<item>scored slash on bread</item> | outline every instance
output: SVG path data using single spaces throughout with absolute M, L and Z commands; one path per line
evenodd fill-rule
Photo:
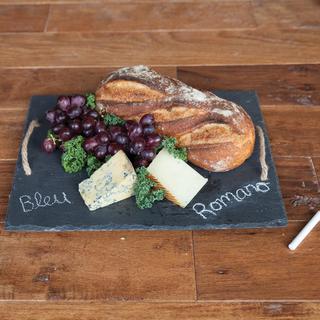
M 202 92 L 187 85 L 178 80 L 164 76 L 143 65 L 119 69 L 111 73 L 107 79 L 103 81 L 96 92 L 96 98 L 97 108 L 100 113 L 112 113 L 126 120 L 139 120 L 144 114 L 153 113 L 157 132 L 163 135 L 175 137 L 179 147 L 186 147 L 188 151 L 188 160 L 195 165 L 214 172 L 228 171 L 239 166 L 252 154 L 255 140 L 255 130 L 251 119 L 242 107 L 232 102 L 220 98 L 210 92 Z

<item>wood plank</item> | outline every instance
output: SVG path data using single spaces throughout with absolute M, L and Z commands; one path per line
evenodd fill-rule
M 183 67 L 178 67 L 178 78 L 182 81 L 190 85 L 204 90 L 223 89 L 256 90 L 259 96 L 260 102 L 263 104 L 283 105 L 287 104 L 310 105 L 320 105 L 320 65 L 257 65 L 253 66 L 205 66 Z
M 93 319 L 93 314 L 95 320 L 116 320 L 120 319 L 127 320 L 131 319 L 152 320 L 167 320 L 171 319 L 182 320 L 190 319 L 213 320 L 237 320 L 241 319 L 252 320 L 258 320 L 277 319 L 288 320 L 299 319 L 318 320 L 320 315 L 320 304 L 308 302 L 291 302 L 287 303 L 283 302 L 277 302 L 225 303 L 187 303 L 183 302 L 167 303 L 95 303 L 81 302 L 77 303 L 73 302 L 64 303 L 60 302 L 48 303 L 12 302 L 0 302 L 0 315 L 2 320 L 33 320 L 40 317 L 44 320 L 54 320 L 58 319 L 71 320 L 75 319 L 80 320 Z
M 267 28 L 267 29 L 235 31 L 171 32 L 153 32 L 117 33 L 34 33 L 14 34 L 0 34 L 0 67 L 22 68 L 31 67 L 66 67 L 89 66 L 94 67 L 101 66 L 110 67 L 136 64 L 165 65 L 230 65 L 283 64 L 312 64 L 320 62 L 320 48 L 317 43 L 320 36 L 320 30 L 316 29 L 312 30 L 305 29 L 297 30 L 280 30 Z
M 3 111 L 0 117 L 0 126 L 2 130 L 0 132 L 0 159 L 16 159 L 18 154 L 18 148 L 21 141 L 26 113 L 26 110 L 16 109 L 11 109 L 4 112 Z
M 258 25 L 261 26 L 271 26 L 297 28 L 316 28 L 320 27 L 319 2 L 314 0 L 282 0 L 274 1 L 262 0 L 252 1 L 253 5 L 254 15 Z
M 267 125 L 273 154 L 280 156 L 320 156 L 320 144 L 318 144 L 320 132 L 319 122 L 320 116 L 320 108 L 315 106 L 314 107 L 290 106 L 283 106 L 280 108 L 276 106 L 262 107 L 264 117 Z
M 316 175 L 318 182 L 319 187 L 318 190 L 319 194 L 320 192 L 320 157 L 313 157 L 311 161 L 312 161 L 313 166 L 315 175 Z
M 29 105 L 29 101 L 32 95 L 52 95 L 79 93 L 94 92 L 102 79 L 103 79 L 112 71 L 117 68 L 109 68 L 101 67 L 99 68 L 65 68 L 23 69 L 8 69 L 0 70 L 0 73 L 5 73 L 6 76 L 0 78 L 0 87 L 4 89 L 0 91 L 0 109 L 5 108 L 12 108 L 27 109 Z M 165 75 L 173 77 L 177 76 L 175 67 L 154 67 L 155 70 Z
M 284 157 L 275 157 L 275 161 L 277 172 L 279 178 L 282 195 L 285 205 L 289 221 L 290 220 L 300 220 L 305 221 L 310 219 L 315 212 L 307 206 L 298 206 L 294 207 L 292 202 L 295 195 L 316 197 L 319 186 L 316 175 L 315 175 L 312 163 L 310 158 Z
M 320 228 L 315 229 L 298 249 L 293 252 L 286 247 L 305 223 L 292 223 L 286 228 L 276 229 L 246 230 L 224 230 L 212 232 L 193 232 L 198 300 L 231 300 L 235 299 L 278 300 L 286 301 L 295 300 L 307 300 L 320 301 L 320 282 L 314 280 L 320 277 L 320 271 L 319 267 L 320 257 L 317 253 L 318 245 L 317 241 L 320 235 Z
M 172 2 L 134 3 L 104 3 L 73 5 L 52 5 L 51 7 L 47 30 L 55 32 L 72 32 L 77 31 L 81 32 L 100 31 L 123 32 L 161 30 L 201 30 L 224 29 L 254 28 L 256 23 L 253 17 L 252 7 L 250 1 L 236 2 L 229 1 L 227 2 L 221 2 L 177 3 Z
M 12 186 L 13 177 L 15 169 L 15 162 L 13 161 L 0 161 L 0 177 L 1 175 L 0 184 L 0 223 L 4 222 L 8 201 L 8 199 Z
M 111 300 L 115 301 L 132 300 L 195 300 L 195 289 L 192 250 L 191 232 L 135 232 L 131 231 L 107 232 L 32 233 L 11 233 L 0 231 L 0 250 L 1 254 L 0 265 L 0 299 L 5 300 Z
M 44 31 L 48 15 L 49 7 L 48 5 L 5 5 L 0 7 L 0 17 L 1 15 L 0 24 L 0 32 L 40 32 Z
M 83 3 L 83 0 L 0 0 L 0 5 L 15 4 L 76 4 Z M 86 3 L 125 3 L 129 2 L 136 3 L 151 3 L 156 1 L 152 0 L 86 0 Z M 198 2 L 208 2 L 208 0 L 157 0 L 156 2 L 181 2 L 185 3 L 185 2 L 189 3 Z M 246 2 L 249 0 L 223 0 L 226 1 L 231 1 L 239 3 L 242 2 Z M 211 2 L 221 2 L 221 0 L 209 0 Z

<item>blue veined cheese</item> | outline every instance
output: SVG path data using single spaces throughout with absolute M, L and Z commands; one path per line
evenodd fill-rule
M 91 176 L 91 177 L 83 181 L 79 185 L 79 191 L 87 207 L 92 211 L 101 208 L 130 197 L 134 195 L 133 187 L 137 177 L 131 162 L 123 151 L 119 151 L 96 171 Z
M 185 208 L 207 182 L 208 180 L 202 176 L 185 162 L 172 156 L 166 149 L 162 149 L 151 163 L 147 169 L 151 176 L 159 185 L 159 186 L 165 190 L 165 197 L 169 200 L 182 207 Z

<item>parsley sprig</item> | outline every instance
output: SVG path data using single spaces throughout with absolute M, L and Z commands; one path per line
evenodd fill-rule
M 136 201 L 137 206 L 141 209 L 150 208 L 152 207 L 155 201 L 163 200 L 165 195 L 165 190 L 156 188 L 156 183 L 148 177 L 148 172 L 145 167 L 141 167 L 136 170 L 137 172 L 137 180 L 134 186 L 134 190 Z
M 89 154 L 87 157 L 86 164 L 86 169 L 88 176 L 91 176 L 94 172 L 95 171 L 101 167 L 103 163 L 99 160 L 93 155 Z
M 82 146 L 84 139 L 81 135 L 78 136 L 68 141 L 63 144 L 64 150 L 64 151 L 61 158 L 61 163 L 64 169 L 67 173 L 75 173 L 80 171 L 84 168 L 86 164 L 87 154 L 83 148 Z
M 95 96 L 93 93 L 87 93 L 86 96 L 86 105 L 88 108 L 95 109 L 96 105 Z
M 176 158 L 185 161 L 187 161 L 187 149 L 185 148 L 179 148 L 175 145 L 177 144 L 176 138 L 172 137 L 164 137 L 158 149 L 159 150 L 163 148 L 166 148 L 168 152 Z
M 125 121 L 117 116 L 111 113 L 107 113 L 104 117 L 104 124 L 105 122 L 106 126 L 115 125 L 124 125 L 125 123 Z

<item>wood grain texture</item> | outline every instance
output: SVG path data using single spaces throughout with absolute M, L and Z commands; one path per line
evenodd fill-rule
M 284 106 L 280 108 L 276 106 L 270 106 L 262 108 L 268 131 L 271 142 L 272 151 L 274 155 L 285 156 L 315 156 L 320 155 L 320 147 L 319 140 L 320 128 L 319 124 L 320 114 L 320 107 Z
M 271 26 L 297 28 L 320 28 L 320 17 L 319 12 L 320 8 L 320 4 L 318 0 L 279 0 L 275 1 L 265 0 L 259 0 L 257 1 L 252 1 L 254 14 L 256 21 L 259 26 Z
M 184 3 L 180 2 L 176 3 L 172 2 L 136 3 L 106 3 L 75 5 L 52 5 L 51 7 L 47 30 L 55 32 L 70 32 L 77 31 L 86 32 L 95 31 L 93 32 L 102 31 L 127 32 L 147 30 L 196 30 L 229 29 L 254 28 L 256 25 L 253 15 L 251 3 L 249 1 L 237 2 L 227 1 L 229 2 L 214 2 Z
M 195 289 L 192 251 L 191 232 L 132 232 L 128 231 L 114 232 L 29 233 L 11 233 L 0 231 L 0 250 L 1 254 L 0 265 L 0 299 L 11 300 L 121 300 L 185 300 L 195 300 Z
M 0 116 L 0 128 L 1 126 L 0 135 L 0 159 L 16 159 L 18 154 L 18 148 L 20 144 L 22 136 L 24 123 L 26 114 L 25 110 L 14 109 L 10 109 L 10 110 Z
M 110 67 L 137 64 L 164 65 L 225 65 L 246 64 L 250 65 L 263 64 L 291 64 L 318 63 L 320 59 L 320 48 L 317 43 L 320 36 L 320 29 L 309 30 L 305 29 L 294 30 L 260 29 L 258 30 L 230 31 L 176 32 L 148 32 L 124 33 L 44 33 L 0 34 L 0 67 L 52 67 L 101 66 Z
M 317 196 L 320 196 L 320 157 L 314 157 L 311 159 L 313 166 L 314 170 L 314 174 L 315 174 L 318 181 L 318 186 L 319 184 L 318 191 L 319 195 Z
M 292 201 L 295 195 L 316 196 L 319 188 L 319 183 L 315 174 L 311 158 L 283 157 L 275 157 L 275 162 L 278 176 L 280 183 L 281 191 L 289 220 L 300 220 L 305 221 L 310 219 L 314 215 L 314 210 L 312 210 L 306 206 L 301 206 L 293 207 Z
M 13 161 L 0 161 L 0 177 L 1 175 L 0 184 L 0 223 L 3 223 L 5 218 L 6 211 L 8 203 L 8 199 L 12 186 L 13 177 L 15 169 L 15 162 Z
M 0 90 L 0 108 L 12 108 L 27 109 L 29 106 L 29 101 L 32 95 L 53 95 L 79 93 L 94 92 L 102 79 L 104 79 L 108 74 L 117 68 L 111 68 L 102 67 L 98 68 L 61 68 L 53 69 L 49 68 L 39 69 L 10 69 L 0 70 L 0 73 L 5 73 L 6 77 L 0 77 L 0 87 L 4 90 Z M 157 71 L 165 75 L 177 78 L 176 67 L 152 67 Z
M 253 66 L 205 66 L 183 67 L 178 67 L 178 78 L 182 81 L 190 85 L 204 90 L 223 89 L 256 90 L 259 96 L 259 99 L 262 104 L 273 105 L 295 104 L 300 105 L 320 105 L 320 65 L 257 65 Z
M 49 5 L 6 5 L 4 6 L 0 6 L 0 32 L 40 32 L 44 31 L 46 23 L 48 17 Z
M 320 301 L 320 281 L 313 281 L 320 276 L 318 248 L 318 240 L 320 233 L 319 227 L 313 231 L 299 249 L 293 252 L 286 247 L 305 223 L 292 223 L 286 228 L 276 229 L 246 230 L 223 230 L 215 232 L 194 231 L 194 243 L 197 289 L 199 300 L 249 299 L 266 300 L 282 300 L 307 299 Z
M 47 303 L 9 302 L 0 302 L 0 316 L 2 320 L 34 320 L 40 317 L 44 320 L 54 320 L 58 319 L 71 320 L 85 320 L 89 319 L 102 320 L 116 320 L 120 319 L 127 320 L 131 319 L 152 320 L 167 320 L 171 319 L 182 320 L 198 319 L 205 320 L 238 320 L 242 319 L 249 320 L 261 320 L 274 319 L 291 320 L 295 319 L 304 320 L 318 320 L 320 315 L 320 303 L 285 302 L 217 303 L 187 303 L 183 302 L 169 303 L 95 303 L 82 302 L 80 303 L 71 302 L 65 303 L 61 302 Z

